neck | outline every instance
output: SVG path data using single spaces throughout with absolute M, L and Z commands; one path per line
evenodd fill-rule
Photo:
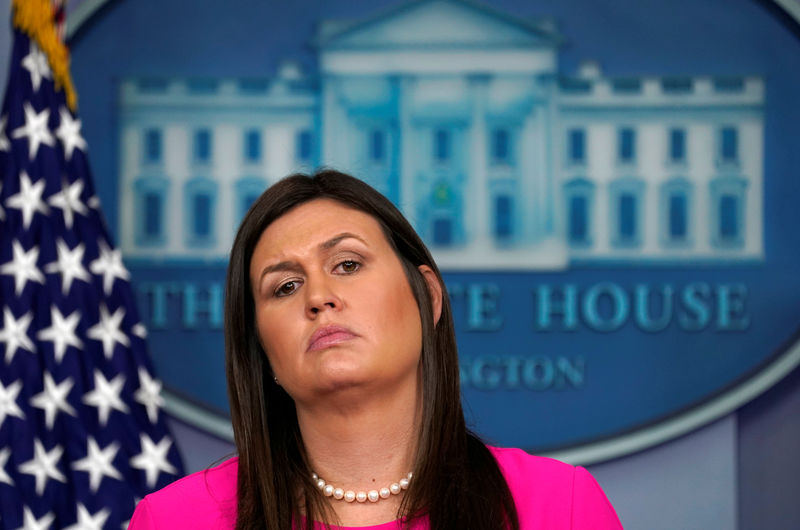
M 414 383 L 393 391 L 357 398 L 351 395 L 344 399 L 326 399 L 311 406 L 297 405 L 297 417 L 306 452 L 314 472 L 328 483 L 346 490 L 361 491 L 378 490 L 398 481 L 412 471 L 417 444 L 421 414 L 421 400 L 415 380 Z M 346 526 L 377 524 L 394 520 L 404 493 L 373 503 L 349 503 L 342 500 L 329 500 L 341 524 Z

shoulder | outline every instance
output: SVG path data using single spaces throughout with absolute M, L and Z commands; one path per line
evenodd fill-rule
M 620 529 L 621 525 L 615 511 L 597 482 L 586 469 L 570 465 L 551 458 L 535 456 L 518 449 L 489 447 L 504 475 L 517 507 L 521 528 L 567 528 Z
M 520 449 L 514 448 L 501 448 L 488 446 L 490 451 L 500 466 L 507 480 L 519 478 L 531 479 L 531 474 L 538 478 L 542 478 L 562 480 L 566 479 L 574 473 L 574 467 L 570 465 L 554 459 L 532 455 Z
M 535 456 L 517 448 L 502 448 L 488 447 L 498 463 L 515 499 L 522 498 L 545 502 L 550 505 L 566 503 L 570 501 L 576 467 L 551 458 Z
M 191 474 L 147 496 L 138 504 L 130 524 L 130 529 L 141 530 L 152 528 L 186 527 L 199 528 L 231 528 L 235 525 L 237 500 L 236 492 L 238 469 L 238 458 L 234 457 L 213 468 Z

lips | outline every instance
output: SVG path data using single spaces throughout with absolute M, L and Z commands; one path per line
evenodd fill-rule
M 356 337 L 356 334 L 344 327 L 336 325 L 328 325 L 318 329 L 311 335 L 307 352 L 319 350 L 341 343 Z

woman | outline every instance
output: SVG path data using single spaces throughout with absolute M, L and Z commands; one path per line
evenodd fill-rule
M 511 449 L 489 448 L 466 429 L 460 401 L 458 361 L 452 316 L 442 277 L 424 244 L 398 210 L 383 196 L 356 178 L 327 169 L 312 176 L 293 175 L 272 186 L 254 204 L 243 221 L 233 245 L 227 279 L 226 314 L 226 365 L 230 405 L 238 456 L 213 469 L 187 477 L 146 498 L 138 506 L 130 528 L 166 527 L 221 528 L 320 528 L 323 524 L 345 527 L 439 529 L 621 528 L 615 512 L 594 480 L 585 470 Z

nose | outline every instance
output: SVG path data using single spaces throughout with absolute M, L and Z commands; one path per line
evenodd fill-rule
M 342 301 L 333 290 L 329 280 L 321 278 L 307 278 L 305 287 L 306 299 L 306 313 L 308 317 L 312 319 L 317 317 L 322 311 L 336 311 L 342 308 Z

